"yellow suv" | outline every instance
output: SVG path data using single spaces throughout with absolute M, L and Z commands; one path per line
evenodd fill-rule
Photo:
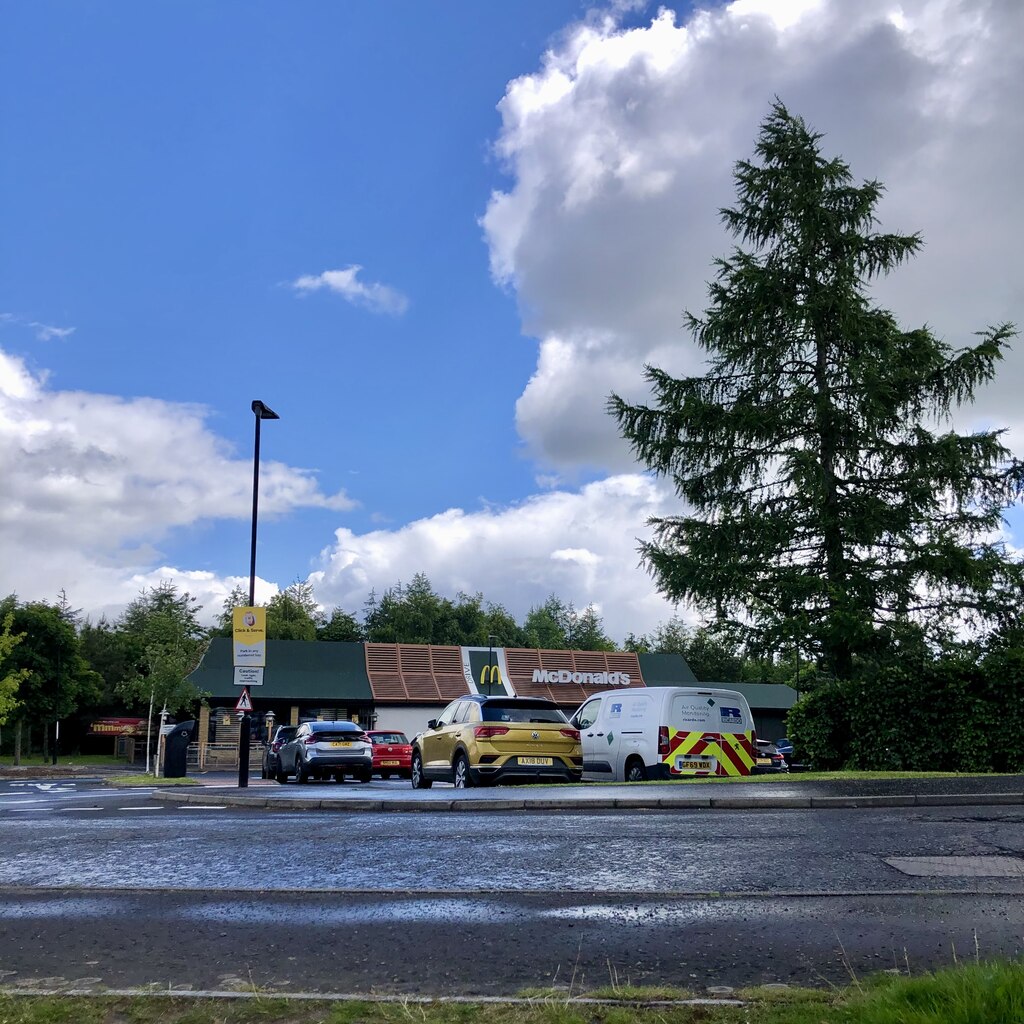
M 426 730 L 413 738 L 411 762 L 411 785 L 418 789 L 430 788 L 434 781 L 453 782 L 456 788 L 469 788 L 508 780 L 538 782 L 581 781 L 583 761 L 579 734 L 556 704 L 544 698 L 524 698 L 501 696 L 468 695 L 451 702 L 437 719 L 430 720 Z

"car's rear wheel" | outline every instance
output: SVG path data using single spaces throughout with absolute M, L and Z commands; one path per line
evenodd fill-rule
M 625 781 L 631 783 L 641 782 L 646 781 L 647 777 L 646 769 L 643 762 L 640 758 L 634 757 L 627 762 L 625 769 Z
M 388 780 L 391 776 L 391 772 L 381 772 L 379 777 L 383 780 Z
M 297 758 L 295 768 L 295 782 L 300 785 L 305 783 L 308 777 L 308 773 L 306 767 L 302 762 L 301 758 Z
M 344 773 L 338 772 L 333 775 L 335 782 L 339 783 L 343 783 L 345 778 Z
M 278 771 L 274 777 L 276 781 L 280 784 L 286 784 L 288 780 L 287 774 L 282 771 Z
M 364 769 L 359 771 L 356 775 L 356 777 L 360 783 L 369 783 L 372 779 L 372 771 Z
M 453 779 L 455 788 L 473 788 L 474 782 L 468 760 L 465 754 L 458 754 L 453 765 Z
M 418 751 L 414 751 L 412 758 L 410 776 L 412 787 L 416 789 L 429 789 L 432 785 L 432 781 L 426 778 L 423 773 L 423 768 L 421 755 Z

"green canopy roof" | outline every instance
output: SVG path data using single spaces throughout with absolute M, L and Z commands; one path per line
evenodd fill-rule
M 360 643 L 272 640 L 268 642 L 263 685 L 250 689 L 253 698 L 317 700 L 340 703 L 373 699 L 366 671 L 364 645 Z M 210 693 L 213 698 L 237 698 L 240 688 L 234 685 L 232 642 L 231 638 L 217 637 L 212 640 L 198 667 L 188 677 L 199 690 Z

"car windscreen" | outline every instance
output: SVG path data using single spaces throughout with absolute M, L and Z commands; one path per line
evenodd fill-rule
M 408 739 L 404 734 L 397 732 L 392 733 L 378 733 L 370 737 L 375 744 L 408 744 Z
M 486 722 L 539 723 L 556 723 L 563 724 L 567 723 L 566 717 L 559 709 L 539 704 L 535 706 L 517 704 L 485 703 L 482 708 L 482 719 Z

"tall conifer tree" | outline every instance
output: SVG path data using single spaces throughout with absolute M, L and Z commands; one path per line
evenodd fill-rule
M 954 351 L 924 327 L 904 331 L 890 312 L 871 304 L 867 288 L 920 249 L 920 237 L 877 233 L 875 211 L 884 188 L 875 180 L 856 185 L 846 162 L 822 156 L 821 138 L 777 101 L 759 133 L 755 162 L 738 162 L 735 172 L 737 203 L 721 214 L 739 246 L 717 263 L 708 308 L 700 318 L 687 314 L 687 324 L 707 356 L 706 375 L 678 379 L 653 366 L 646 367 L 653 403 L 636 406 L 613 394 L 609 407 L 641 462 L 672 481 L 687 507 L 684 514 L 651 520 L 655 538 L 640 550 L 661 592 L 733 626 L 761 651 L 803 651 L 836 677 L 850 677 L 859 658 L 883 655 L 900 635 L 940 639 L 966 620 L 985 626 L 1019 610 L 1024 575 L 997 539 L 1005 510 L 1021 493 L 1024 469 L 1005 447 L 999 430 L 960 434 L 949 428 L 949 414 L 991 378 L 1015 329 L 1008 323 L 980 332 L 977 344 Z

